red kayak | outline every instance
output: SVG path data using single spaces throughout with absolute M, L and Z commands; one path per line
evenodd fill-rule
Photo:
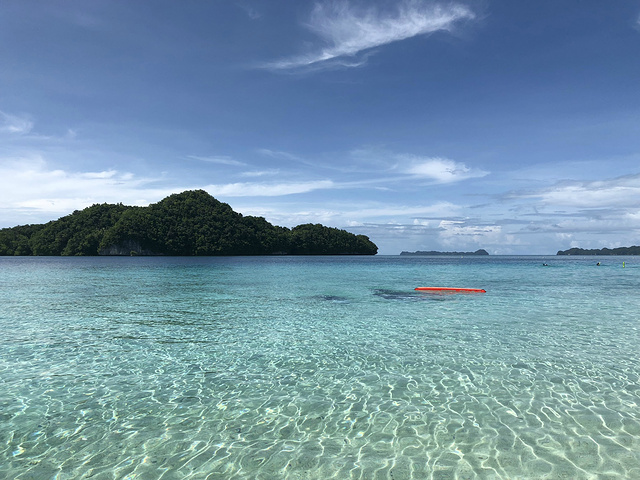
M 437 293 L 486 293 L 486 290 L 482 289 L 472 288 L 463 288 L 441 287 L 418 287 L 414 289 L 417 291 L 423 291 Z

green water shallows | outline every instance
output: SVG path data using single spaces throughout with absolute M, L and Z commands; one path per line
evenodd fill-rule
M 0 479 L 467 479 L 613 479 L 640 478 L 640 259 L 629 257 L 424 257 L 260 257 L 252 258 L 0 258 Z M 414 292 L 416 286 L 485 287 L 486 294 L 437 295 Z

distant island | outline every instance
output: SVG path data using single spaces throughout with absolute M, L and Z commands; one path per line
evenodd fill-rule
M 573 248 L 566 250 L 557 252 L 557 255 L 640 255 L 640 246 L 633 246 L 629 247 L 620 247 L 611 249 L 607 248 L 597 249 L 591 249 Z
M 418 251 L 412 252 L 402 251 L 399 255 L 414 256 L 472 256 L 477 255 L 481 256 L 490 254 L 484 249 L 480 249 L 474 252 L 451 252 L 429 251 Z
M 353 234 L 347 231 L 318 224 L 304 224 L 291 229 L 272 225 L 261 217 L 245 216 L 232 210 L 228 204 L 220 202 L 203 190 L 195 190 L 172 195 L 146 207 L 134 207 L 121 204 L 97 204 L 45 224 L 19 226 L 0 230 L 0 255 L 75 256 L 120 255 L 224 256 L 239 255 L 376 255 L 378 248 L 367 236 Z

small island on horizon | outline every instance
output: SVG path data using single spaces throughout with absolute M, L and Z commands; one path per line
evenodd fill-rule
M 413 252 L 403 251 L 399 254 L 402 256 L 485 256 L 490 254 L 485 249 L 480 249 L 473 252 L 458 252 L 454 251 L 452 252 L 430 251 L 417 251 Z
M 621 255 L 640 255 L 640 246 L 633 246 L 629 247 L 619 247 L 611 249 L 607 248 L 597 249 L 584 249 L 575 247 L 567 250 L 558 251 L 556 255 L 584 255 L 588 256 L 601 255 L 608 255 L 612 256 Z
M 291 229 L 273 225 L 262 217 L 246 216 L 236 212 L 227 204 L 219 201 L 202 189 L 171 195 L 157 203 L 144 207 L 126 206 L 122 204 L 97 204 L 45 224 L 26 225 L 0 229 L 0 256 L 125 256 L 134 255 L 203 256 L 277 255 L 375 255 L 379 249 L 367 236 L 354 234 L 341 229 L 315 224 L 300 225 Z

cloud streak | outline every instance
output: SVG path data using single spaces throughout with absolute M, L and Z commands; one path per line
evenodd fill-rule
M 433 4 L 417 0 L 407 0 L 400 2 L 394 11 L 383 10 L 373 7 L 359 7 L 346 1 L 325 2 L 316 4 L 309 20 L 305 26 L 323 40 L 325 47 L 310 53 L 283 59 L 265 64 L 266 69 L 285 70 L 316 66 L 320 64 L 340 65 L 350 67 L 360 66 L 366 62 L 366 56 L 371 53 L 371 49 L 417 36 L 426 35 L 439 31 L 451 31 L 458 21 L 475 19 L 475 14 L 467 7 L 460 4 Z
M 292 226 L 304 223 L 323 223 L 329 225 L 336 225 L 354 227 L 360 227 L 364 225 L 383 225 L 390 228 L 397 228 L 396 219 L 414 218 L 414 225 L 404 227 L 423 230 L 428 229 L 436 231 L 437 227 L 430 222 L 417 219 L 427 216 L 432 217 L 447 218 L 463 210 L 463 206 L 447 202 L 439 202 L 429 205 L 393 205 L 377 202 L 368 202 L 363 205 L 354 204 L 348 205 L 339 202 L 319 203 L 280 203 L 276 206 L 264 202 L 260 204 L 253 203 L 242 208 L 243 213 L 265 217 L 275 224 Z
M 10 115 L 0 110 L 0 133 L 17 134 L 21 135 L 29 133 L 33 127 L 33 122 L 24 116 Z
M 512 193 L 508 198 L 523 198 L 540 199 L 544 204 L 559 207 L 590 208 L 621 207 L 631 207 L 640 208 L 640 174 L 598 181 L 588 182 L 566 182 L 538 191 L 522 193 Z
M 211 156 L 205 157 L 201 156 L 189 155 L 187 157 L 193 160 L 201 161 L 203 162 L 223 165 L 234 166 L 246 166 L 247 164 L 240 161 L 235 160 L 228 156 L 223 155 L 219 156 Z
M 213 195 L 231 197 L 270 197 L 306 193 L 316 190 L 335 188 L 335 184 L 329 180 L 322 180 L 318 181 L 299 182 L 281 183 L 254 183 L 250 182 L 242 183 L 235 183 L 216 185 L 208 185 L 203 188 Z

